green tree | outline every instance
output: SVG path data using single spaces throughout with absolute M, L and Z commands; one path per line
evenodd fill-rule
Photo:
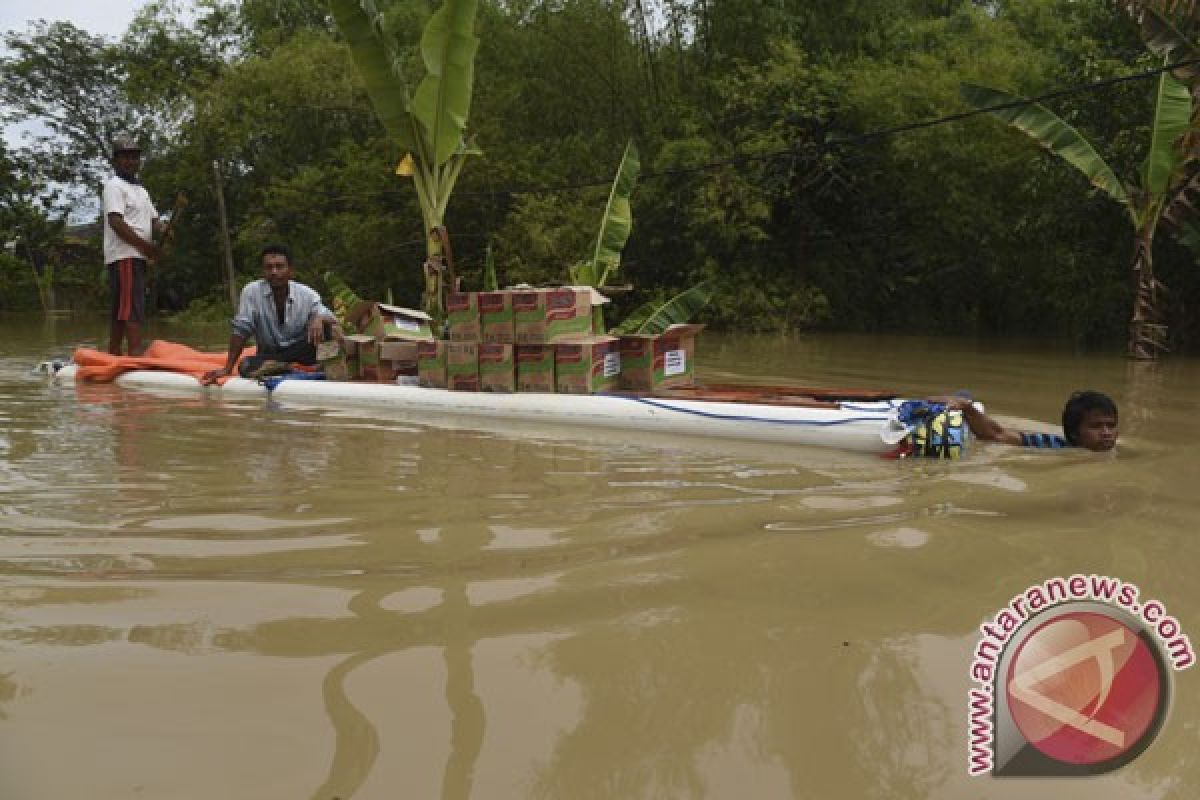
M 1189 89 L 1164 71 L 1158 81 L 1150 145 L 1138 184 L 1127 186 L 1078 131 L 1042 105 L 1034 103 L 1024 104 L 1016 96 L 996 90 L 967 84 L 963 86 L 964 97 L 978 108 L 1008 105 L 991 113 L 1027 135 L 1084 174 L 1090 183 L 1124 207 L 1134 231 L 1134 254 L 1131 269 L 1135 292 L 1128 342 L 1129 353 L 1133 358 L 1153 359 L 1166 347 L 1166 330 L 1159 307 L 1160 283 L 1154 278 L 1153 251 L 1155 235 L 1171 201 L 1185 189 L 1197 175 L 1187 156 L 1182 140 L 1189 130 L 1193 109 Z
M 13 288 L 30 284 L 36 289 L 37 299 L 43 311 L 49 312 L 55 308 L 54 251 L 63 241 L 64 219 L 62 215 L 52 216 L 56 199 L 40 189 L 43 184 L 20 156 L 11 157 L 0 142 L 0 243 L 7 252 L 6 263 L 9 272 L 4 283 Z M 5 292 L 6 305 L 10 308 L 19 307 L 19 300 Z
M 144 133 L 145 115 L 123 94 L 122 85 L 127 71 L 119 49 L 103 37 L 90 34 L 67 22 L 35 22 L 25 34 L 10 32 L 3 37 L 8 54 L 0 57 L 0 105 L 4 106 L 3 122 L 36 121 L 46 130 L 31 132 L 32 141 L 27 148 L 30 158 L 43 165 L 47 178 L 95 192 L 110 169 L 111 141 L 118 132 Z

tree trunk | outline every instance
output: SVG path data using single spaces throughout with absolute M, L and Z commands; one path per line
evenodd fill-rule
M 1139 231 L 1136 242 L 1132 269 L 1133 275 L 1134 303 L 1129 331 L 1128 354 L 1130 358 L 1142 360 L 1153 360 L 1166 350 L 1166 326 L 1161 320 L 1158 292 L 1160 285 L 1155 279 L 1153 272 L 1152 247 L 1153 227 L 1148 231 Z
M 423 310 L 433 318 L 435 330 L 440 330 L 441 324 L 445 317 L 444 294 L 444 285 L 445 257 L 441 239 L 437 232 L 438 225 L 427 225 L 427 258 L 424 264 L 425 287 L 422 299 Z
M 239 303 L 239 289 L 236 282 L 230 235 L 225 204 L 221 171 L 219 162 L 214 160 L 212 164 L 214 180 L 214 190 L 217 202 L 223 255 L 224 275 L 231 306 L 236 314 Z

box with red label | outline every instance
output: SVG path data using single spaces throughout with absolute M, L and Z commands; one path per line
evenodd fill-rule
M 558 393 L 581 394 L 592 394 L 615 389 L 621 369 L 621 358 L 618 338 L 610 336 L 587 336 L 555 343 L 555 357 L 556 389 Z
M 512 293 L 508 291 L 478 292 L 478 304 L 480 323 L 481 341 L 488 343 L 511 344 L 515 342 L 515 332 Z
M 689 386 L 694 383 L 695 339 L 704 326 L 699 324 L 676 324 L 660 334 L 621 335 L 620 348 L 622 364 L 619 386 L 623 389 L 642 392 L 652 392 L 661 388 Z
M 479 381 L 481 390 L 495 392 L 514 392 L 516 388 L 514 356 L 514 346 L 510 344 L 480 343 L 478 353 Z
M 452 342 L 446 344 L 447 382 L 447 389 L 463 391 L 479 391 L 479 383 L 478 352 L 479 344 L 474 342 Z
M 447 294 L 446 305 L 448 336 L 451 341 L 459 341 L 476 342 L 480 341 L 480 317 L 478 303 L 478 294 L 474 292 L 455 292 Z
M 418 370 L 418 386 L 430 388 L 447 388 L 447 341 L 435 340 L 437 341 L 418 342 L 417 348 Z
M 551 393 L 555 392 L 555 345 L 515 345 L 516 374 L 516 391 L 521 392 L 540 392 Z
M 549 289 L 516 290 L 512 292 L 512 302 L 514 321 L 514 337 L 517 344 L 547 344 L 556 342 L 564 338 L 590 334 L 592 330 L 592 310 L 594 306 L 609 300 L 590 287 L 564 287 Z

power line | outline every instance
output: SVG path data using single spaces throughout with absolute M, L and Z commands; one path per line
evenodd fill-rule
M 976 116 L 1026 106 L 1125 83 L 1149 79 L 1169 71 L 1200 64 L 1200 59 L 1188 59 L 1142 72 L 1109 78 L 1059 89 L 1029 98 L 942 116 L 936 118 L 884 128 L 849 137 L 839 138 L 806 146 L 809 153 L 814 146 L 818 151 L 826 151 L 845 146 L 858 145 L 889 136 L 961 121 Z M 774 160 L 805 154 L 805 149 L 793 147 L 768 153 L 738 155 L 692 167 L 686 167 L 641 174 L 642 180 L 699 173 L 750 162 Z M 520 194 L 565 191 L 611 185 L 611 180 L 602 180 L 559 185 L 508 190 L 508 194 Z
M 760 154 L 741 154 L 693 166 L 641 173 L 640 181 L 691 175 L 748 163 L 768 161 L 826 152 L 839 148 L 860 145 L 883 138 L 957 122 L 980 115 L 1017 108 L 1156 77 L 1166 72 L 1200 64 L 1199 58 L 1183 60 L 1141 72 L 1108 78 L 1058 89 L 1032 97 L 875 130 L 852 136 L 842 137 Z M 460 191 L 455 194 L 461 197 L 489 197 L 560 193 L 612 186 L 611 178 L 583 180 L 569 183 L 523 186 L 507 189 L 492 189 L 485 191 Z M 341 193 L 329 192 L 314 192 L 309 188 L 275 185 L 268 191 L 288 191 L 320 195 L 331 198 L 374 197 L 407 194 L 407 189 L 388 189 Z

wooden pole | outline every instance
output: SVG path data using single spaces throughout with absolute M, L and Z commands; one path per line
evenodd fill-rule
M 229 232 L 220 166 L 218 160 L 212 162 L 214 181 L 214 186 L 217 203 L 223 250 L 225 277 L 231 305 L 235 312 L 238 305 L 238 290 L 235 282 L 233 256 Z

